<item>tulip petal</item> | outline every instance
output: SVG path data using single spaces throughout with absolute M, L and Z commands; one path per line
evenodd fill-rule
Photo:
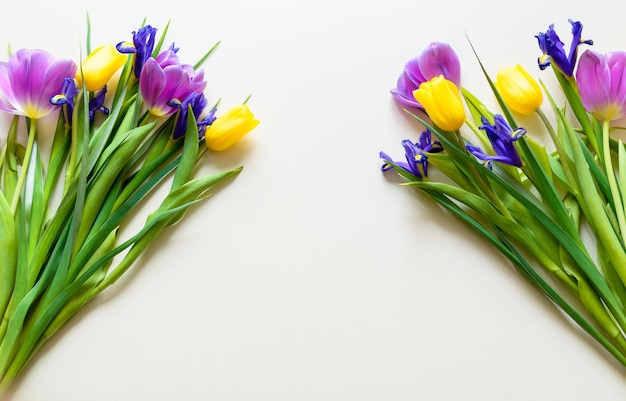
M 421 52 L 419 56 L 412 59 L 405 64 L 403 72 L 398 79 L 396 87 L 390 91 L 395 100 L 407 106 L 423 108 L 420 102 L 416 100 L 413 94 L 415 90 L 419 88 L 421 84 L 429 80 L 438 76 L 442 76 L 451 81 L 458 86 L 460 85 L 460 63 L 457 55 L 448 44 L 437 42 L 432 42 L 428 47 Z
M 61 93 L 66 78 L 73 77 L 76 67 L 72 60 L 56 60 L 47 51 L 21 49 L 12 55 L 7 63 L 0 63 L 0 108 L 11 113 L 24 115 L 36 119 L 43 117 L 58 107 L 50 102 L 51 98 Z
M 426 80 L 428 80 L 440 75 L 453 82 L 456 86 L 460 86 L 460 62 L 457 55 L 452 48 L 448 44 L 437 42 L 433 42 L 423 51 L 418 60 L 419 65 L 419 69 Z
M 139 84 L 142 97 L 145 103 L 152 113 L 158 115 L 160 115 L 154 112 L 159 109 L 159 97 L 163 91 L 166 85 L 166 78 L 165 73 L 163 70 L 154 59 L 148 59 L 144 65 L 140 75 Z
M 587 49 L 583 54 L 580 59 L 576 77 L 582 102 L 585 108 L 601 121 L 611 121 L 626 116 L 626 52 L 616 52 L 603 55 Z
M 250 111 L 247 105 L 243 104 L 232 108 L 218 118 L 206 129 L 205 136 L 205 142 L 208 148 L 215 151 L 222 151 L 229 148 L 245 135 L 257 126 L 259 122 Z
M 447 131 L 456 131 L 464 124 L 466 116 L 464 106 L 462 102 L 458 88 L 453 82 L 446 79 L 442 76 L 438 76 L 424 83 L 413 93 L 415 98 L 424 108 L 426 112 L 433 122 L 440 128 Z
M 395 100 L 405 105 L 413 107 L 422 107 L 415 99 L 412 94 L 414 90 L 416 90 L 418 86 L 414 84 L 406 74 L 402 74 L 399 78 L 396 87 L 390 91 Z
M 15 105 L 17 104 L 13 91 L 11 84 L 8 67 L 8 63 L 4 62 L 0 62 L 0 110 L 14 114 L 16 111 Z

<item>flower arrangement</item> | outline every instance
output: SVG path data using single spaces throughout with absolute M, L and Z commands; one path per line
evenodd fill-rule
M 403 140 L 407 161 L 396 161 L 382 151 L 383 171 L 394 170 L 412 187 L 467 224 L 506 257 L 518 271 L 622 364 L 626 365 L 626 147 L 618 137 L 619 120 L 626 116 L 626 52 L 600 54 L 588 48 L 578 57 L 581 46 L 594 44 L 591 40 L 582 40 L 582 23 L 570 20 L 572 41 L 568 51 L 553 26 L 536 36 L 541 52 L 538 63 L 541 70 L 551 67 L 564 97 L 560 105 L 544 84 L 518 65 L 500 69 L 493 80 L 482 63 L 477 59 L 497 102 L 499 111 L 493 112 L 468 90 L 460 85 L 460 60 L 448 44 L 434 42 L 407 64 L 391 94 L 425 129 L 418 140 Z M 549 136 L 549 145 L 539 144 L 533 132 L 519 126 L 515 118 L 531 119 L 533 113 Z M 432 180 L 428 173 L 431 167 L 436 168 L 444 179 Z M 552 117 L 542 111 L 545 97 Z
M 211 107 L 203 93 L 207 84 L 201 66 L 218 46 L 212 48 L 194 65 L 182 63 L 174 46 L 163 47 L 169 23 L 157 39 L 157 29 L 145 24 L 132 33 L 132 41 L 104 45 L 92 50 L 87 35 L 86 56 L 79 65 L 71 60 L 55 59 L 48 51 L 21 49 L 11 54 L 7 62 L 0 62 L 0 110 L 14 115 L 0 158 L 0 312 L 3 318 L 0 324 L 0 397 L 5 393 L 38 349 L 88 302 L 119 279 L 165 228 L 180 221 L 189 207 L 205 199 L 213 188 L 237 175 L 242 168 L 194 178 L 194 167 L 211 151 L 225 151 L 258 124 L 245 102 L 224 113 L 217 113 L 217 102 Z M 163 185 L 170 185 L 169 190 L 138 232 L 123 241 L 118 234 L 145 198 Z M 40 146 L 38 139 L 41 118 L 58 113 L 58 121 L 49 150 Z M 23 120 L 27 131 L 26 145 L 19 142 Z

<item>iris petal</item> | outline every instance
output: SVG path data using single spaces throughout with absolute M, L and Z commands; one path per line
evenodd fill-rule
M 582 44 L 593 45 L 593 40 L 582 40 L 582 24 L 578 21 L 568 20 L 572 26 L 572 39 L 569 54 L 565 54 L 564 44 L 559 37 L 554 29 L 554 24 L 550 25 L 548 30 L 544 33 L 540 33 L 536 36 L 540 48 L 543 54 L 538 60 L 539 65 L 542 70 L 552 64 L 568 76 L 573 75 L 577 59 L 578 46 Z
M 486 118 L 482 117 L 483 126 L 478 127 L 485 131 L 494 151 L 495 155 L 488 155 L 478 147 L 468 143 L 465 148 L 476 157 L 490 167 L 490 162 L 495 161 L 519 167 L 522 167 L 522 162 L 515 146 L 513 143 L 527 132 L 524 128 L 511 128 L 502 115 L 496 114 L 494 117 L 494 124 L 490 124 Z

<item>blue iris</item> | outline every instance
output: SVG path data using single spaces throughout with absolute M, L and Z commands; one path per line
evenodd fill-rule
M 103 113 L 105 115 L 109 115 L 109 109 L 104 106 L 105 96 L 107 92 L 107 88 L 105 85 L 101 90 L 96 93 L 94 97 L 90 100 L 89 105 L 89 115 L 90 121 L 94 120 L 96 111 Z
M 217 109 L 213 108 L 202 120 L 198 120 L 205 109 L 208 103 L 206 98 L 202 93 L 192 92 L 187 98 L 180 102 L 175 99 L 168 102 L 169 106 L 179 108 L 178 114 L 172 137 L 176 139 L 184 136 L 186 129 L 188 110 L 188 106 L 191 105 L 192 110 L 197 120 L 199 140 L 203 138 L 207 126 L 212 124 L 216 119 L 215 114 Z
M 511 128 L 504 118 L 497 113 L 494 117 L 494 125 L 490 124 L 486 118 L 482 117 L 483 126 L 478 127 L 485 131 L 489 140 L 492 145 L 495 155 L 488 155 L 479 147 L 475 146 L 470 143 L 466 143 L 466 149 L 478 159 L 482 161 L 489 167 L 491 167 L 491 161 L 495 161 L 514 166 L 521 167 L 522 161 L 515 147 L 514 142 L 526 133 L 526 129 L 522 128 Z
M 593 40 L 582 40 L 582 24 L 578 21 L 575 22 L 570 19 L 569 21 L 572 26 L 572 39 L 569 54 L 566 54 L 563 43 L 557 34 L 554 29 L 554 24 L 550 25 L 548 31 L 544 33 L 540 33 L 536 36 L 540 48 L 543 53 L 538 60 L 539 66 L 542 70 L 553 64 L 567 76 L 572 76 L 574 71 L 575 66 L 577 59 L 578 46 L 582 44 L 593 45 Z
M 157 29 L 149 25 L 147 25 L 133 32 L 133 46 L 128 45 L 126 42 L 121 42 L 116 45 L 117 50 L 122 53 L 135 53 L 134 72 L 136 77 L 139 78 L 144 64 L 152 55 Z
M 62 90 L 60 94 L 51 97 L 50 102 L 56 105 L 66 105 L 66 109 L 64 115 L 65 121 L 71 125 L 72 119 L 72 115 L 75 103 L 74 102 L 75 97 L 79 92 L 74 79 L 72 78 L 65 78 Z
M 414 143 L 407 139 L 403 140 L 402 144 L 405 150 L 405 154 L 406 162 L 394 162 L 386 153 L 381 151 L 379 155 L 385 162 L 381 168 L 383 172 L 391 169 L 395 166 L 415 176 L 419 179 L 428 175 L 428 158 L 426 153 L 435 153 L 443 151 L 441 144 L 437 141 L 432 142 L 432 133 L 427 130 L 422 133 L 418 142 Z

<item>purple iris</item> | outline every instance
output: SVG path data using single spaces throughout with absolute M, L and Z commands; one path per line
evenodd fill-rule
M 191 105 L 193 113 L 196 118 L 198 129 L 199 140 L 203 138 L 207 126 L 212 124 L 216 119 L 215 114 L 217 110 L 216 108 L 211 109 L 204 117 L 203 114 L 208 102 L 204 95 L 201 93 L 192 92 L 182 103 L 178 103 L 172 100 L 169 104 L 180 109 L 177 117 L 176 124 L 173 133 L 173 139 L 177 139 L 185 135 L 186 129 L 188 110 L 188 106 Z
M 466 145 L 466 149 L 478 159 L 484 162 L 487 166 L 491 167 L 491 161 L 495 161 L 514 166 L 521 167 L 522 162 L 515 146 L 513 143 L 527 132 L 524 128 L 518 128 L 512 129 L 502 116 L 497 113 L 494 117 L 494 123 L 492 126 L 485 117 L 482 117 L 483 126 L 478 127 L 487 132 L 487 136 L 492 145 L 495 155 L 487 155 L 481 148 L 468 143 Z
M 50 102 L 55 105 L 61 106 L 62 105 L 66 105 L 66 110 L 64 115 L 65 121 L 70 125 L 72 121 L 72 116 L 75 103 L 75 97 L 79 92 L 75 80 L 72 78 L 65 78 L 63 86 L 61 93 L 51 97 Z
M 540 48 L 543 53 L 538 60 L 539 66 L 542 70 L 553 64 L 567 76 L 572 76 L 574 71 L 575 66 L 577 59 L 578 46 L 582 44 L 593 45 L 593 40 L 582 40 L 582 24 L 578 21 L 575 22 L 570 19 L 569 21 L 572 26 L 572 39 L 569 54 L 565 54 L 564 44 L 560 39 L 554 29 L 554 24 L 550 25 L 547 33 L 540 33 L 536 36 Z
M 626 52 L 620 51 L 612 52 L 605 55 L 588 50 L 582 54 L 576 74 L 576 79 L 582 102 L 585 108 L 601 121 L 610 121 L 620 119 L 626 116 Z
M 130 45 L 126 42 L 121 42 L 116 45 L 117 50 L 121 53 L 135 53 L 134 72 L 136 77 L 139 78 L 145 63 L 152 55 L 154 47 L 157 29 L 149 25 L 147 25 L 132 33 L 133 37 L 133 45 Z
M 203 71 L 195 72 L 190 65 L 182 64 L 174 64 L 163 67 L 153 58 L 149 58 L 144 65 L 139 81 L 139 86 L 141 95 L 148 109 L 153 115 L 160 116 L 166 116 L 174 113 L 179 109 L 175 106 L 180 103 L 192 93 L 202 93 L 206 85 Z
M 105 115 L 108 115 L 110 111 L 107 107 L 104 106 L 105 97 L 107 92 L 107 87 L 105 86 L 95 94 L 95 95 L 89 102 L 89 115 L 90 121 L 93 121 L 95 117 L 95 112 L 97 111 Z
M 443 149 L 439 141 L 432 142 L 432 133 L 427 130 L 421 134 L 418 142 L 414 143 L 407 139 L 403 140 L 402 144 L 405 150 L 405 155 L 407 162 L 397 162 L 392 160 L 386 153 L 381 151 L 379 155 L 385 162 L 381 168 L 382 172 L 394 168 L 393 164 L 405 171 L 416 176 L 419 179 L 428 176 L 427 162 L 428 156 L 424 153 L 434 153 L 441 152 Z
M 63 92 L 66 78 L 74 77 L 76 70 L 76 64 L 70 60 L 57 60 L 48 52 L 41 50 L 32 50 L 22 49 L 11 55 L 8 62 L 0 62 L 0 110 L 19 115 L 24 115 L 34 119 L 43 117 L 56 109 L 58 105 L 51 103 L 52 98 Z
M 437 76 L 442 75 L 447 79 L 455 83 L 455 85 L 460 86 L 460 63 L 457 55 L 451 47 L 447 44 L 439 42 L 433 42 L 417 57 L 407 62 L 402 73 L 399 78 L 397 83 L 397 87 L 391 90 L 392 96 L 399 102 L 407 106 L 416 107 L 422 107 L 414 98 L 413 93 L 421 84 Z

